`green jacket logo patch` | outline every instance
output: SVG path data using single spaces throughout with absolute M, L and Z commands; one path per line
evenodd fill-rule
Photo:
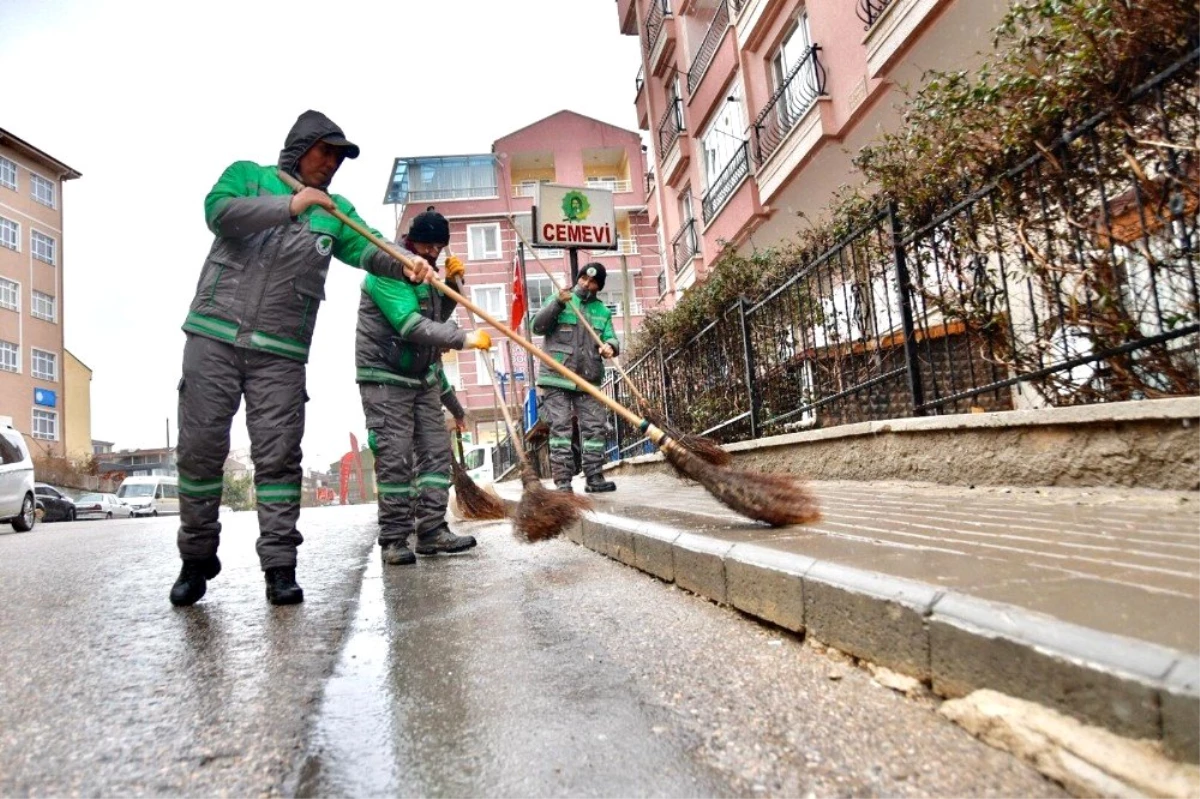
M 321 256 L 327 256 L 331 253 L 333 241 L 331 236 L 327 235 L 322 235 L 317 238 L 316 245 L 316 249 Z

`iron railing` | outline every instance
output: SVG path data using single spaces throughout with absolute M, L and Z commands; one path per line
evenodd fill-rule
M 651 59 L 656 45 L 665 23 L 665 18 L 671 14 L 669 0 L 651 0 L 644 26 L 644 36 L 643 41 L 645 57 L 648 63 Z
M 635 96 L 640 95 L 644 87 L 644 66 L 639 67 L 639 68 L 635 78 Z
M 760 165 L 772 154 L 782 141 L 818 98 L 825 95 L 825 72 L 819 58 L 820 46 L 814 44 L 795 64 L 757 117 L 753 125 L 756 162 Z
M 856 12 L 858 18 L 864 22 L 864 30 L 870 30 L 881 16 L 884 10 L 891 4 L 892 0 L 858 0 Z
M 667 108 L 658 126 L 659 152 L 660 160 L 665 160 L 667 154 L 681 132 L 685 130 L 682 105 L 682 100 L 677 97 L 668 96 Z
M 674 268 L 677 273 L 682 270 L 699 251 L 699 239 L 694 219 L 689 219 L 681 228 L 673 240 L 672 247 Z
M 711 184 L 702 199 L 702 213 L 703 219 L 706 223 L 711 220 L 727 201 L 749 173 L 748 142 L 744 142 L 738 146 L 734 155 Z
M 687 74 L 687 88 L 689 96 L 693 94 L 712 62 L 728 27 L 729 21 L 729 10 L 728 3 L 724 0 L 718 6 L 701 45 L 695 56 Z
M 908 225 L 898 205 L 881 200 L 878 209 L 836 243 L 801 255 L 789 278 L 758 302 L 734 301 L 681 347 L 666 352 L 660 344 L 641 355 L 629 369 L 640 389 L 678 427 L 729 442 L 798 429 L 919 415 L 1063 406 L 1200 394 L 1200 157 L 1191 146 L 1200 136 L 1197 52 L 1138 89 L 1116 120 L 1099 114 L 985 185 L 964 188 L 937 214 Z M 609 452 L 623 457 L 644 451 L 647 443 L 639 431 L 616 420 Z M 610 383 L 607 389 L 626 402 L 628 390 Z
M 667 292 L 667 271 L 664 267 L 659 273 L 657 279 L 657 287 L 658 297 L 661 298 Z
M 646 171 L 645 178 L 646 195 L 648 198 L 655 188 L 655 175 L 653 171 Z

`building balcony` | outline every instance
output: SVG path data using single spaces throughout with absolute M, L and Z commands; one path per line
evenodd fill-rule
M 629 180 L 615 180 L 604 178 L 587 178 L 585 182 L 587 188 L 603 189 L 611 191 L 615 194 L 618 193 L 626 193 L 632 191 L 632 182 Z
M 818 56 L 821 47 L 813 44 L 805 56 L 799 60 L 759 114 L 752 127 L 753 133 L 754 157 L 757 164 L 763 165 L 815 105 L 818 98 L 825 95 L 825 73 Z
M 899 56 L 930 14 L 944 0 L 858 0 L 859 5 L 858 12 L 860 18 L 865 22 L 867 31 L 864 42 L 867 53 L 867 75 L 872 78 L 879 77 L 894 59 Z M 979 12 L 986 14 L 985 4 L 980 4 Z
M 702 220 L 707 223 L 714 219 L 730 198 L 750 173 L 749 142 L 744 142 L 706 191 L 702 199 Z
M 682 102 L 679 98 L 668 98 L 668 103 L 666 111 L 660 120 L 657 129 L 657 138 L 660 162 L 665 162 L 672 147 L 686 128 L 684 120 Z
M 670 0 L 651 0 L 644 27 L 642 42 L 647 63 L 653 75 L 661 75 L 674 51 L 675 43 L 675 22 L 671 11 Z
M 637 35 L 636 0 L 617 0 L 617 7 L 619 26 L 620 32 L 625 35 Z
M 679 230 L 672 242 L 672 261 L 675 272 L 680 273 L 686 268 L 699 253 L 700 241 L 694 218 L 687 221 Z
M 650 130 L 649 93 L 645 86 L 643 68 L 639 68 L 635 83 L 636 90 L 635 99 L 635 107 L 639 130 Z
M 780 5 L 772 0 L 739 0 L 731 4 L 731 14 L 735 24 L 739 50 L 744 51 L 761 44 L 761 39 L 765 36 L 776 13 L 773 9 Z
M 865 26 L 864 30 L 870 30 L 876 23 L 893 0 L 858 0 L 857 4 L 856 15 L 863 21 Z
M 689 96 L 695 95 L 696 90 L 712 62 L 729 26 L 730 12 L 728 0 L 723 0 L 717 8 L 714 17 L 710 23 L 701 46 L 695 56 L 687 74 L 687 88 Z

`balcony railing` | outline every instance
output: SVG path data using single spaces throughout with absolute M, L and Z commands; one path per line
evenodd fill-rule
M 774 151 L 795 125 L 813 105 L 818 97 L 825 95 L 825 72 L 818 55 L 821 48 L 814 44 L 793 67 L 756 119 L 753 126 L 756 163 L 761 165 Z
M 672 243 L 675 270 L 677 273 L 683 269 L 699 251 L 699 238 L 695 228 L 695 220 L 691 219 L 685 223 L 675 237 Z
M 666 16 L 671 14 L 669 0 L 652 0 L 645 22 L 643 43 L 646 60 L 650 60 L 654 51 L 655 46 L 662 31 Z
M 409 191 L 406 196 L 409 204 L 439 200 L 451 200 L 496 197 L 498 193 L 496 186 L 476 186 L 461 188 L 447 188 L 413 191 Z
M 590 188 L 605 189 L 609 190 L 615 193 L 630 192 L 632 184 L 630 180 L 616 180 L 608 179 L 586 178 L 586 187 Z
M 702 199 L 702 214 L 705 222 L 710 221 L 723 206 L 749 172 L 749 157 L 748 152 L 749 142 L 743 142 L 738 148 L 734 155 L 711 184 Z
M 723 1 L 718 7 L 714 17 L 709 26 L 702 44 L 695 57 L 687 75 L 687 87 L 689 95 L 693 93 L 710 66 L 727 29 L 729 21 L 729 7 L 727 2 Z
M 640 95 L 644 87 L 644 66 L 638 68 L 639 69 L 635 78 L 635 96 Z
M 870 30 L 880 17 L 885 9 L 889 6 L 892 0 L 858 0 L 857 4 L 856 15 L 865 23 L 864 30 Z
M 658 295 L 660 298 L 667 292 L 667 273 L 664 267 L 659 273 L 657 279 L 657 287 Z
M 668 98 L 668 107 L 658 126 L 659 150 L 660 159 L 664 159 L 680 133 L 686 128 L 683 123 L 682 102 L 679 98 Z

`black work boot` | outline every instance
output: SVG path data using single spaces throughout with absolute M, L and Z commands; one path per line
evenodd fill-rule
M 555 481 L 556 489 L 557 491 L 569 493 L 573 493 L 573 487 L 570 479 L 557 480 Z
M 476 546 L 476 539 L 472 536 L 458 536 L 445 527 L 441 527 L 437 532 L 436 536 L 425 538 L 418 536 L 418 540 L 415 550 L 417 555 L 426 556 L 442 553 L 456 553 L 465 551 Z
M 170 593 L 170 602 L 176 606 L 190 606 L 203 597 L 206 592 L 207 580 L 213 579 L 220 573 L 221 565 L 218 556 L 214 555 L 207 558 L 199 559 L 185 559 L 179 576 L 173 586 Z
M 274 605 L 284 605 L 297 604 L 303 602 L 303 591 L 295 580 L 295 567 L 273 567 L 265 570 L 266 596 L 270 603 Z
M 588 493 L 596 493 L 611 492 L 616 490 L 616 486 L 613 482 L 605 480 L 602 473 L 597 472 L 593 474 L 588 475 L 586 479 L 585 491 Z
M 416 563 L 416 555 L 409 548 L 404 540 L 390 541 L 381 544 L 381 555 L 383 563 L 389 565 L 410 565 Z

